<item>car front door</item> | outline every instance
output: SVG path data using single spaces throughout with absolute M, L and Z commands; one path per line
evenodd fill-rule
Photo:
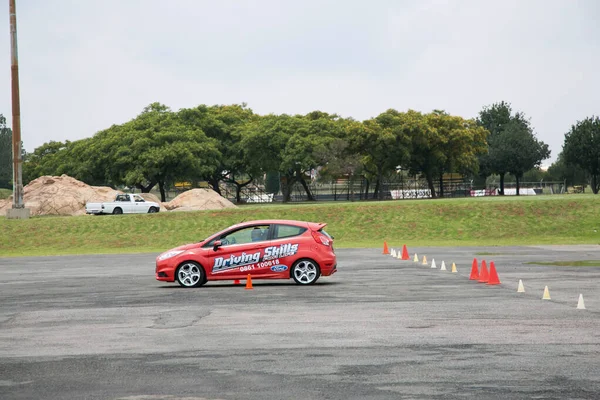
M 207 273 L 216 279 L 239 279 L 249 275 L 258 277 L 270 269 L 263 264 L 264 249 L 270 245 L 270 225 L 254 225 L 236 229 L 225 233 L 220 236 L 206 246 L 210 248 L 208 252 L 209 264 Z M 213 250 L 213 243 L 217 240 L 221 241 L 221 246 Z

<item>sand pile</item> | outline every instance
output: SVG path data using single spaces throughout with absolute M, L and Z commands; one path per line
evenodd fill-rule
M 66 175 L 60 176 L 42 176 L 32 181 L 24 187 L 23 198 L 26 208 L 30 208 L 32 216 L 47 215 L 81 215 L 85 214 L 85 204 L 92 201 L 94 202 L 113 201 L 117 193 L 123 193 L 108 187 L 100 187 L 92 186 Z M 12 196 L 8 199 L 4 200 L 0 200 L 0 215 L 6 215 L 6 209 L 12 208 Z
M 169 202 L 163 203 L 167 210 L 174 211 L 214 210 L 229 208 L 238 208 L 232 202 L 222 197 L 217 193 L 210 189 L 191 189 L 179 195 Z

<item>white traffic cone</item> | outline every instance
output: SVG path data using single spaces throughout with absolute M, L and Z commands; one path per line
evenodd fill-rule
M 584 300 L 582 294 L 580 294 L 577 306 L 577 309 L 586 309 L 585 307 Z

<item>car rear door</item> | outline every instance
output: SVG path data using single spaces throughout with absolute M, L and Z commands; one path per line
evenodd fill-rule
M 250 274 L 257 277 L 265 273 L 265 267 L 262 262 L 265 250 L 270 244 L 270 225 L 266 224 L 247 226 L 226 232 L 216 239 L 221 241 L 222 245 L 215 250 L 209 248 L 208 255 L 209 263 L 206 274 L 210 274 L 213 279 L 238 279 L 246 276 Z M 212 241 L 208 246 L 212 248 Z
M 286 224 L 274 224 L 272 230 L 272 237 L 267 257 L 274 260 L 267 273 L 273 277 L 282 276 L 288 274 L 294 262 L 298 258 L 297 253 L 302 245 L 306 246 L 306 239 L 300 236 L 308 230 L 308 226 L 304 225 Z

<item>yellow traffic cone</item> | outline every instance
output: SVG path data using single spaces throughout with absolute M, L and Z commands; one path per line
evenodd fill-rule
M 423 265 L 428 265 L 428 263 L 426 257 L 427 256 L 423 256 L 422 266 Z
M 419 261 L 417 253 L 415 253 L 413 260 L 415 263 L 418 263 Z
M 551 298 L 549 292 L 548 286 L 545 286 L 544 293 L 542 299 L 545 300 L 550 300 Z
M 452 266 L 451 272 L 453 273 L 457 273 L 457 268 L 454 262 L 453 261 Z

